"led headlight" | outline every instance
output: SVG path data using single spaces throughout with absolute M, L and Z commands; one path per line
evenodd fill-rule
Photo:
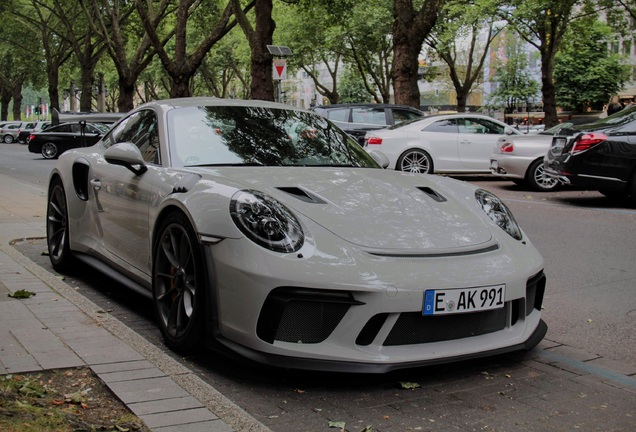
M 491 193 L 479 188 L 475 193 L 476 200 L 480 206 L 492 221 L 514 238 L 518 240 L 522 240 L 522 234 L 520 229 L 512 214 L 505 204 L 497 197 Z
M 250 190 L 243 190 L 235 193 L 230 204 L 230 211 L 232 219 L 239 229 L 250 239 L 261 246 L 276 252 L 295 252 L 302 247 L 304 240 L 304 235 L 299 222 L 289 209 L 273 198 L 261 192 Z

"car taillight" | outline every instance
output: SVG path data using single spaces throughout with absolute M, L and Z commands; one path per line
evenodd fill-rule
M 500 152 L 503 153 L 512 153 L 514 150 L 514 144 L 510 142 L 504 142 L 500 147 Z
M 382 144 L 382 138 L 378 137 L 371 137 L 366 140 L 368 145 L 378 145 Z
M 29 141 L 33 140 L 35 136 L 36 135 L 32 134 L 29 136 Z
M 608 138 L 605 134 L 601 133 L 586 133 L 577 138 L 570 152 L 573 154 L 583 152 L 604 141 Z

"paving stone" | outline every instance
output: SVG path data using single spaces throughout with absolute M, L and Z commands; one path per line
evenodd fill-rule
M 148 427 L 153 428 L 181 425 L 186 425 L 190 423 L 199 423 L 214 420 L 218 420 L 218 417 L 216 416 L 206 408 L 202 407 L 177 411 L 171 411 L 160 413 L 143 415 L 139 417 L 145 422 Z
M 132 403 L 128 405 L 132 412 L 139 416 L 144 415 L 166 412 L 198 408 L 204 407 L 202 403 L 193 397 L 189 396 L 177 398 L 165 399 L 153 401 L 136 403 Z
M 70 367 L 83 366 L 84 362 L 70 349 L 53 333 L 49 329 L 27 328 L 16 328 L 10 331 L 25 349 L 29 352 L 44 369 L 52 369 L 64 367 Z
M 214 420 L 205 422 L 197 423 L 193 423 L 185 425 L 180 425 L 163 427 L 159 428 L 153 428 L 154 432 L 233 432 L 232 428 L 224 422 L 220 420 Z
M 125 403 L 132 403 L 145 402 L 157 400 L 184 397 L 189 395 L 171 379 L 167 377 L 160 377 L 158 378 L 153 378 L 119 382 L 107 383 L 108 387 Z

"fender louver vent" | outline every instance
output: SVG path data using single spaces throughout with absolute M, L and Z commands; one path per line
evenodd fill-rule
M 303 190 L 297 187 L 278 187 L 278 189 L 302 201 L 310 203 L 322 204 L 326 204 L 326 202 L 318 197 Z
M 425 193 L 429 196 L 434 200 L 438 202 L 443 202 L 447 201 L 447 199 L 429 187 L 417 187 L 417 190 L 418 189 Z

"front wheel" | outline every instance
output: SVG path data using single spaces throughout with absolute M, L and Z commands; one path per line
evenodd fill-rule
M 203 335 L 205 297 L 204 292 L 205 287 L 202 255 L 196 234 L 187 218 L 182 213 L 173 213 L 162 222 L 153 251 L 153 300 L 160 329 L 166 344 L 172 350 L 183 353 L 190 352 L 200 345 Z
M 433 174 L 433 162 L 429 154 L 421 150 L 413 149 L 414 150 L 409 150 L 400 156 L 397 163 L 397 170 L 414 173 L 429 174 Z
M 49 187 L 46 226 L 48 251 L 50 260 L 54 269 L 58 271 L 66 271 L 76 262 L 70 250 L 70 242 L 67 203 L 64 188 L 60 179 L 54 179 Z
M 5 143 L 9 144 L 13 143 L 14 140 L 12 135 L 7 135 L 9 134 L 5 135 L 3 139 Z
M 554 191 L 560 187 L 560 182 L 555 178 L 546 176 L 544 170 L 544 164 L 542 158 L 533 162 L 529 167 L 526 179 L 529 186 L 535 191 L 544 192 Z
M 48 142 L 42 146 L 41 152 L 42 156 L 46 159 L 53 159 L 57 157 L 58 155 L 58 149 L 57 147 L 54 143 Z

